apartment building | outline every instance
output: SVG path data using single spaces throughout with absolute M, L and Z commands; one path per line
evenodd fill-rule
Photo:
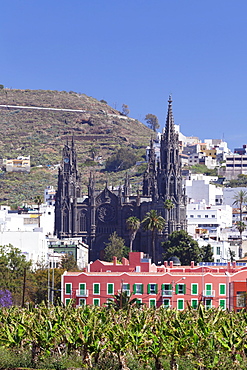
M 98 260 L 92 263 L 82 272 L 66 272 L 62 275 L 61 292 L 61 299 L 64 304 L 68 304 L 72 298 L 78 307 L 84 305 L 95 305 L 100 306 L 105 305 L 112 296 L 118 292 L 125 291 L 134 298 L 148 307 L 157 307 L 162 306 L 182 310 L 186 308 L 188 304 L 195 308 L 202 302 L 207 308 L 216 307 L 221 307 L 222 309 L 235 308 L 234 298 L 230 291 L 231 283 L 238 281 L 244 281 L 247 277 L 247 267 L 245 263 L 238 266 L 236 263 L 218 264 L 195 266 L 192 261 L 190 266 L 175 266 L 172 261 L 170 263 L 166 262 L 162 265 L 158 265 L 152 264 L 150 259 L 141 252 L 133 252 L 129 254 L 129 260 L 123 257 L 122 264 L 117 263 L 116 257 L 111 263 Z

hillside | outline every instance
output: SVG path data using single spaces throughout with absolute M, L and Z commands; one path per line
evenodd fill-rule
M 62 149 L 67 139 L 74 136 L 75 144 L 77 149 L 79 168 L 81 172 L 85 191 L 89 172 L 93 169 L 101 185 L 106 180 L 116 186 L 124 176 L 124 173 L 108 174 L 103 171 L 106 159 L 119 148 L 126 147 L 135 149 L 139 159 L 143 160 L 144 150 L 150 139 L 152 131 L 137 120 L 124 116 L 119 112 L 106 104 L 86 95 L 73 92 L 57 91 L 1 89 L 0 94 L 0 158 L 14 158 L 20 155 L 26 156 L 30 154 L 32 170 L 30 174 L 11 174 L 5 173 L 1 174 L 0 189 L 0 203 L 19 204 L 23 201 L 29 201 L 37 194 L 43 195 L 43 190 L 46 185 L 52 185 L 56 187 L 57 169 L 53 166 L 60 162 Z M 129 172 L 135 176 L 136 169 L 134 168 Z M 96 159 L 93 161 L 93 152 Z M 37 165 L 43 167 L 37 169 Z

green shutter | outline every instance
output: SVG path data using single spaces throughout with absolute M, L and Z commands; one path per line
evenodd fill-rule
M 143 284 L 141 284 L 141 294 L 143 294 Z
M 109 283 L 107 286 L 108 290 L 108 294 L 113 294 L 114 293 L 113 290 L 113 283 Z
M 206 284 L 206 291 L 211 291 L 211 284 Z
M 161 289 L 162 291 L 165 290 L 164 287 L 165 284 L 161 284 Z
M 133 293 L 136 294 L 136 284 L 133 284 Z
M 184 284 L 183 287 L 183 294 L 186 294 L 186 284 Z
M 223 295 L 226 293 L 225 290 L 225 284 L 220 284 L 220 294 Z
M 147 293 L 150 294 L 150 284 L 148 284 L 147 287 Z
M 158 284 L 155 284 L 155 294 L 159 293 L 158 292 Z
M 95 306 L 99 306 L 99 299 L 94 299 L 94 304 Z
M 130 288 L 130 284 L 127 284 L 127 288 L 129 291 Z
M 66 295 L 67 294 L 71 294 L 71 284 L 70 283 L 66 283 L 65 286 Z
M 196 309 L 198 305 L 198 301 L 195 299 L 193 299 L 191 303 L 192 303 L 192 308 Z
M 178 302 L 178 309 L 181 310 L 184 308 L 183 305 L 184 304 L 183 300 L 179 299 Z
M 165 308 L 169 308 L 170 302 L 170 300 L 169 299 L 165 299 L 163 303 Z
M 192 284 L 192 294 L 198 294 L 197 288 L 198 288 L 197 284 Z
M 226 307 L 226 304 L 225 299 L 221 299 L 219 302 L 219 306 L 223 309 L 227 308 Z
M 169 284 L 169 290 L 172 291 L 172 284 Z
M 99 283 L 95 283 L 97 284 L 94 284 L 94 294 L 99 294 Z
M 177 295 L 178 293 L 178 284 L 176 284 L 175 291 Z

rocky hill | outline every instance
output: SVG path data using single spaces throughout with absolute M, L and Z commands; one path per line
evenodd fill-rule
M 134 149 L 139 159 L 143 160 L 144 152 L 152 134 L 151 130 L 137 120 L 125 116 L 102 101 L 101 102 L 91 97 L 73 92 L 57 91 L 1 89 L 0 94 L 0 158 L 15 158 L 19 156 L 31 156 L 31 174 L 2 173 L 0 179 L 0 203 L 19 204 L 24 201 L 30 201 L 34 196 L 43 194 L 44 187 L 48 185 L 56 186 L 57 172 L 56 165 L 60 162 L 62 149 L 67 139 L 73 136 L 77 150 L 79 167 L 85 187 L 85 192 L 89 172 L 94 170 L 100 187 L 105 180 L 117 186 L 122 180 L 124 173 L 104 173 L 104 163 L 108 157 L 122 147 L 126 147 Z M 141 173 L 143 168 L 131 168 L 130 173 L 134 176 L 137 172 Z M 139 182 L 134 178 L 133 183 Z

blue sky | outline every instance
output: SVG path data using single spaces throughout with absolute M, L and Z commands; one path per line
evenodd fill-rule
M 109 105 L 121 110 L 124 103 L 129 106 L 131 116 L 144 122 L 145 114 L 152 113 L 158 117 L 161 126 L 165 124 L 168 96 L 172 92 L 175 123 L 180 125 L 183 134 L 197 136 L 201 139 L 210 138 L 224 138 L 232 149 L 247 143 L 247 33 L 247 0 L 241 0 L 152 0 L 31 0 L 10 0 L 1 2 L 0 43 L 1 47 L 0 66 L 0 83 L 9 88 L 28 89 L 42 89 L 76 91 L 99 99 L 105 99 Z

